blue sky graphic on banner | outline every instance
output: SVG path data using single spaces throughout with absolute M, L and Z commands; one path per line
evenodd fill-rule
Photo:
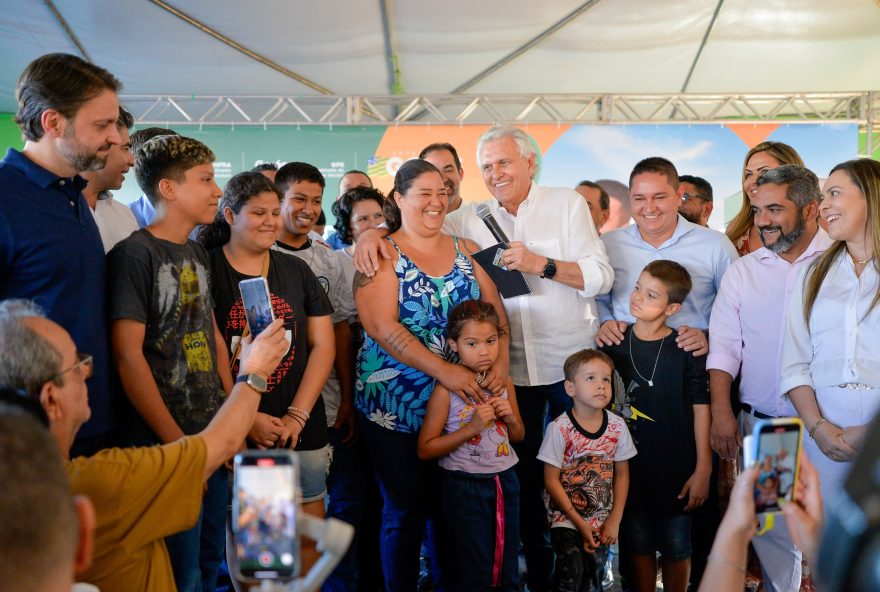
M 582 180 L 613 179 L 626 185 L 631 168 L 641 159 L 650 156 L 663 156 L 674 162 L 680 174 L 690 174 L 705 178 L 713 187 L 716 205 L 709 225 L 720 229 L 726 221 L 724 211 L 737 211 L 741 202 L 741 171 L 743 159 L 749 148 L 737 134 L 725 126 L 707 125 L 664 125 L 660 126 L 632 125 L 611 125 L 607 126 L 572 126 L 544 154 L 540 178 L 541 184 L 552 186 L 573 186 Z M 836 163 L 856 157 L 858 130 L 855 124 L 823 125 L 781 125 L 766 139 L 788 143 L 800 152 L 807 166 L 823 179 Z

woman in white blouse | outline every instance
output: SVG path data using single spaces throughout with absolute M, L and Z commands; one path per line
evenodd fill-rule
M 880 162 L 863 159 L 841 163 L 833 169 L 825 184 L 819 215 L 828 223 L 828 235 L 836 241 L 806 272 L 805 278 L 792 296 L 792 303 L 803 302 L 803 307 L 790 306 L 782 355 L 781 391 L 789 397 L 801 418 L 808 433 L 804 441 L 805 450 L 820 473 L 823 498 L 827 500 L 840 488 L 863 437 L 866 426 L 880 407 L 880 287 L 878 280 L 880 264 L 874 257 L 880 250 Z

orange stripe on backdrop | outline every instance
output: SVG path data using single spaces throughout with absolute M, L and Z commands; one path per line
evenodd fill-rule
M 490 126 L 480 125 L 443 125 L 439 126 L 409 126 L 389 127 L 384 134 L 368 167 L 374 186 L 387 193 L 393 185 L 393 176 L 399 166 L 407 160 L 417 157 L 422 148 L 432 143 L 447 142 L 455 146 L 461 160 L 464 173 L 461 193 L 466 202 L 481 201 L 490 197 L 480 175 L 476 160 L 476 147 L 479 137 Z M 539 147 L 541 154 L 545 154 L 551 145 L 569 129 L 568 125 L 533 125 L 522 127 L 535 141 Z
M 780 127 L 780 124 L 726 124 L 726 127 L 736 134 L 746 145 L 750 149 L 762 142 L 766 141 L 769 136 Z

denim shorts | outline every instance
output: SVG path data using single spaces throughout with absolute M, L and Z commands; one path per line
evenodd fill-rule
M 626 510 L 623 517 L 623 531 L 625 535 L 627 547 L 632 555 L 654 555 L 658 550 L 661 554 L 664 561 L 681 561 L 689 558 L 691 554 L 691 534 L 692 514 L 668 515 L 658 515 L 645 511 L 632 511 Z
M 327 445 L 320 449 L 308 451 L 296 451 L 300 462 L 300 477 L 302 493 L 302 502 L 307 503 L 322 500 L 327 492 L 326 482 L 331 460 L 331 447 Z

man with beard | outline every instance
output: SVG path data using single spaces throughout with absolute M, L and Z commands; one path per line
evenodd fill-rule
M 34 300 L 47 311 L 49 318 L 61 325 L 94 360 L 94 373 L 89 382 L 92 416 L 79 433 L 71 455 L 88 454 L 112 444 L 112 430 L 110 362 L 106 320 L 104 248 L 98 228 L 82 191 L 87 183 L 78 173 L 103 168 L 112 148 L 121 143 L 118 122 L 120 82 L 109 72 L 70 54 L 47 54 L 31 62 L 21 74 L 16 91 L 18 109 L 15 118 L 26 140 L 22 153 L 10 147 L 0 164 L 0 299 L 19 298 Z
M 703 178 L 690 175 L 681 175 L 678 181 L 683 192 L 681 204 L 678 211 L 689 222 L 703 226 L 708 226 L 708 221 L 713 209 L 713 193 L 711 185 Z
M 424 159 L 432 164 L 440 171 L 443 182 L 447 190 L 448 205 L 447 212 L 454 212 L 464 203 L 460 194 L 460 189 L 463 176 L 463 171 L 460 159 L 454 146 L 448 143 L 435 143 L 423 148 L 419 155 L 419 159 Z
M 764 172 L 759 178 L 757 190 L 750 200 L 763 247 L 734 262 L 724 276 L 712 309 L 710 324 L 711 343 L 707 364 L 710 377 L 711 407 L 711 441 L 713 449 L 723 458 L 734 459 L 742 442 L 742 435 L 749 434 L 756 420 L 797 415 L 791 403 L 779 396 L 780 355 L 791 290 L 808 266 L 833 243 L 817 223 L 819 192 L 818 178 L 811 171 L 791 164 Z M 801 576 L 801 555 L 792 542 L 782 516 L 778 515 L 773 529 L 752 541 L 761 563 L 765 590 L 784 591 L 799 589 Z M 731 383 L 740 372 L 742 377 L 739 392 L 742 409 L 737 419 L 733 414 L 730 402 Z

